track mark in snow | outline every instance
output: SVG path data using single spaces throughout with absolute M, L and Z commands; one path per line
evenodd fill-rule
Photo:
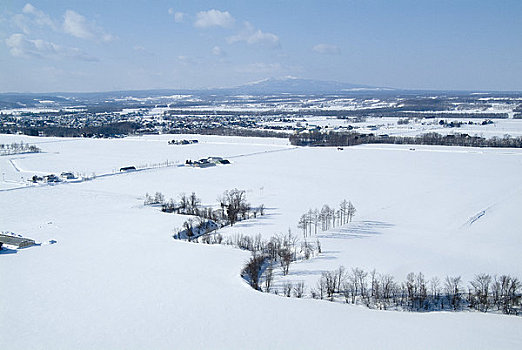
M 470 225 L 471 225 L 478 220 L 483 216 L 486 214 L 486 210 L 482 210 L 482 211 L 473 216 L 468 220 L 467 224 Z
M 13 167 L 16 171 L 16 172 L 20 172 L 20 170 L 13 161 L 13 159 L 9 159 L 9 161 Z
M 272 153 L 289 151 L 297 149 L 299 147 L 290 147 L 292 148 L 288 148 L 273 150 L 267 151 L 269 150 L 255 152 L 251 153 L 237 155 L 228 157 L 229 158 L 237 158 L 251 156 L 263 154 L 267 154 Z
M 468 226 L 470 226 L 480 219 L 484 216 L 485 216 L 487 212 L 499 204 L 506 201 L 506 200 L 522 191 L 522 187 L 519 188 L 514 190 L 501 197 L 484 209 L 480 211 L 468 219 L 461 227 Z

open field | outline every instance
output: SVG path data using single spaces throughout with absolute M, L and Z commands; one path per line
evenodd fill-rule
M 43 245 L 21 250 L 4 250 L 0 256 L 0 337 L 8 349 L 86 348 L 289 348 L 398 348 L 513 349 L 522 348 L 522 318 L 474 312 L 443 312 L 421 313 L 381 311 L 323 301 L 290 299 L 253 291 L 239 275 L 249 253 L 225 246 L 210 246 L 173 240 L 174 227 L 180 227 L 185 218 L 142 205 L 145 194 L 160 191 L 168 198 L 195 191 L 205 205 L 216 205 L 217 196 L 232 188 L 244 189 L 251 205 L 265 204 L 266 215 L 220 230 L 225 236 L 239 233 L 267 237 L 290 230 L 301 236 L 297 223 L 302 213 L 325 204 L 336 206 L 344 199 L 352 201 L 358 211 L 350 224 L 318 234 L 324 252 L 314 259 L 290 265 L 290 275 L 276 279 L 276 286 L 285 280 L 302 281 L 312 286 L 324 271 L 342 266 L 377 270 L 402 280 L 408 272 L 423 272 L 428 278 L 461 275 L 466 282 L 478 273 L 522 275 L 522 217 L 519 212 L 522 207 L 522 149 L 465 148 L 394 145 L 366 145 L 339 149 L 294 147 L 285 139 L 270 139 L 206 136 L 161 135 L 107 139 L 34 138 L 26 136 L 0 135 L 0 143 L 32 142 L 42 149 L 42 153 L 0 157 L 0 207 L 0 229 L 32 238 Z M 29 177 L 64 171 L 97 176 L 91 181 L 32 186 L 27 186 Z M 233 164 L 201 169 L 180 166 L 187 160 L 210 156 L 227 157 Z M 157 164 L 169 160 L 171 166 L 121 174 L 120 167 Z M 167 145 L 168 139 L 199 138 L 199 144 L 179 146 Z M 44 244 L 55 239 L 57 244 Z

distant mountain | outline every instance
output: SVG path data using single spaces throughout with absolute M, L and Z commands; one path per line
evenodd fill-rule
M 0 93 L 0 109 L 41 107 L 60 108 L 78 105 L 103 105 L 115 103 L 139 105 L 163 103 L 173 95 L 198 95 L 202 96 L 227 95 L 257 95 L 298 94 L 306 95 L 311 94 L 347 94 L 370 93 L 386 93 L 400 91 L 395 89 L 370 86 L 366 85 L 345 83 L 334 81 L 327 81 L 287 77 L 285 78 L 271 78 L 230 88 L 191 89 L 167 89 L 145 90 L 117 91 L 79 93 L 71 92 L 36 93 Z
M 290 77 L 277 79 L 271 78 L 239 86 L 235 88 L 224 90 L 229 90 L 234 93 L 257 94 L 279 94 L 283 93 L 298 94 L 331 94 L 351 92 L 362 91 L 372 91 L 395 90 L 390 88 L 375 87 L 366 85 L 355 84 L 332 81 L 305 79 Z

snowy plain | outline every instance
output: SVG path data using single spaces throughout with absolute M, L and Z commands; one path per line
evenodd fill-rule
M 292 147 L 287 140 L 185 135 L 200 141 L 197 145 L 169 146 L 167 141 L 184 135 L 161 135 L 115 139 L 34 138 L 25 136 L 0 135 L 0 144 L 21 140 L 39 145 L 43 153 L 0 157 L 2 180 L 0 188 L 0 229 L 35 239 L 43 245 L 24 249 L 3 251 L 0 255 L 0 337 L 8 349 L 74 349 L 258 348 L 315 349 L 319 348 L 518 349 L 522 347 L 522 318 L 474 312 L 443 312 L 421 313 L 370 310 L 363 307 L 306 299 L 301 300 L 253 291 L 240 277 L 240 270 L 250 254 L 227 246 L 210 246 L 173 240 L 174 227 L 179 227 L 185 218 L 143 205 L 144 194 L 160 191 L 168 198 L 195 191 L 205 205 L 212 205 L 223 191 L 234 188 L 245 189 L 251 205 L 265 204 L 267 215 L 222 230 L 222 235 L 245 234 L 269 236 L 290 230 L 300 235 L 297 223 L 302 213 L 325 204 L 336 206 L 343 199 L 351 200 L 358 210 L 352 223 L 318 235 L 324 253 L 312 260 L 291 264 L 288 279 L 313 285 L 323 270 L 332 270 L 342 265 L 389 273 L 401 281 L 408 272 L 422 272 L 427 276 L 461 275 L 466 282 L 479 273 L 522 275 L 521 237 L 522 180 L 522 150 L 415 146 L 415 151 L 406 145 L 368 145 L 339 149 Z M 64 171 L 98 175 L 93 181 L 37 186 L 25 186 L 32 175 Z M 203 169 L 180 167 L 186 159 L 197 159 L 210 156 L 225 156 L 233 164 Z M 168 160 L 173 166 L 128 173 L 117 171 L 123 166 L 159 163 Z

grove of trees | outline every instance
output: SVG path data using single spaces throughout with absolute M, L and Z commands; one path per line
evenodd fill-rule
M 201 232 L 204 230 L 198 230 L 209 226 L 209 221 L 215 223 L 218 227 L 231 226 L 240 221 L 255 218 L 259 215 L 265 215 L 265 208 L 263 204 L 256 206 L 251 206 L 246 197 L 246 191 L 237 189 L 227 190 L 221 195 L 217 199 L 219 205 L 217 207 L 207 206 L 203 206 L 200 198 L 193 192 L 189 195 L 181 193 L 177 202 L 173 199 L 166 200 L 164 195 L 160 192 L 156 192 L 153 196 L 145 193 L 144 205 L 160 205 L 163 212 L 194 216 L 183 223 L 183 230 L 190 241 L 193 237 L 195 232 Z M 174 236 L 180 238 L 179 236 Z
M 14 142 L 10 144 L 0 144 L 0 155 L 10 155 L 24 153 L 36 153 L 41 152 L 40 148 L 36 147 L 38 146 L 27 144 L 22 141 L 19 143 Z
M 341 226 L 351 221 L 355 214 L 356 210 L 351 201 L 343 200 L 339 205 L 338 210 L 326 204 L 320 210 L 316 209 L 310 209 L 300 217 L 298 224 L 298 228 L 302 229 L 303 235 L 305 238 L 313 234 L 317 234 L 318 230 L 325 231 L 338 226 Z

